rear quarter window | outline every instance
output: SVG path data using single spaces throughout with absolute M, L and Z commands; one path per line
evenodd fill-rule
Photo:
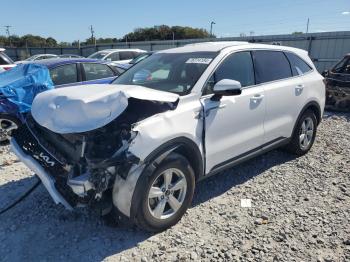
M 292 53 L 286 52 L 285 53 L 285 54 L 290 62 L 290 63 L 292 70 L 293 76 L 303 75 L 304 74 L 312 70 L 312 68 L 303 60 L 298 56 Z
M 256 74 L 256 80 L 258 84 L 268 82 L 279 80 L 291 77 L 292 73 L 290 64 L 283 52 L 277 51 L 262 50 L 260 51 L 253 51 Z

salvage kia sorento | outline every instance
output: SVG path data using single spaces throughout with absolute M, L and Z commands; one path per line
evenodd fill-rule
M 21 160 L 38 175 L 56 203 L 60 203 L 70 210 L 79 205 L 100 202 L 107 203 L 142 228 L 152 231 L 161 231 L 177 223 L 191 204 L 196 182 L 200 180 L 274 148 L 282 147 L 299 156 L 308 152 L 314 143 L 317 127 L 321 120 L 325 102 L 325 88 L 323 80 L 305 51 L 295 48 L 238 42 L 215 42 L 188 45 L 158 52 L 130 68 L 110 85 L 77 86 L 51 90 L 40 94 L 34 100 L 31 111 L 24 125 L 15 132 L 11 141 L 12 149 Z

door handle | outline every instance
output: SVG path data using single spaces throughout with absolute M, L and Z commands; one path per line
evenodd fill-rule
M 300 84 L 295 87 L 296 91 L 301 92 L 304 88 L 305 86 L 302 84 Z
M 254 96 L 250 98 L 252 102 L 253 101 L 254 103 L 258 103 L 257 102 L 262 100 L 264 97 L 265 96 L 261 94 L 258 94 L 254 95 Z

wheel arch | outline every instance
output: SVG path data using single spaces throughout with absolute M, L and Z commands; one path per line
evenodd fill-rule
M 161 145 L 154 150 L 146 157 L 144 161 L 147 165 L 155 161 L 160 162 L 168 155 L 173 152 L 180 154 L 186 158 L 190 162 L 193 169 L 195 173 L 195 177 L 196 181 L 203 175 L 204 171 L 204 164 L 202 155 L 196 143 L 190 139 L 186 137 L 178 137 L 172 139 Z
M 293 132 L 292 134 L 294 134 L 296 127 L 297 124 L 304 113 L 308 110 L 310 110 L 315 113 L 315 114 L 317 121 L 317 125 L 320 124 L 321 120 L 322 120 L 321 109 L 321 108 L 318 102 L 314 101 L 310 101 L 304 106 L 299 114 L 297 119 L 294 125 Z

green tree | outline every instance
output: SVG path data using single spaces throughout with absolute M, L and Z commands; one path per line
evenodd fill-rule
M 209 38 L 209 33 L 205 29 L 195 28 L 189 27 L 175 26 L 170 27 L 166 25 L 160 25 L 158 26 L 142 28 L 137 28 L 132 32 L 125 35 L 120 41 L 138 41 L 161 40 L 172 40 L 174 35 L 174 39 L 188 39 L 205 38 Z

